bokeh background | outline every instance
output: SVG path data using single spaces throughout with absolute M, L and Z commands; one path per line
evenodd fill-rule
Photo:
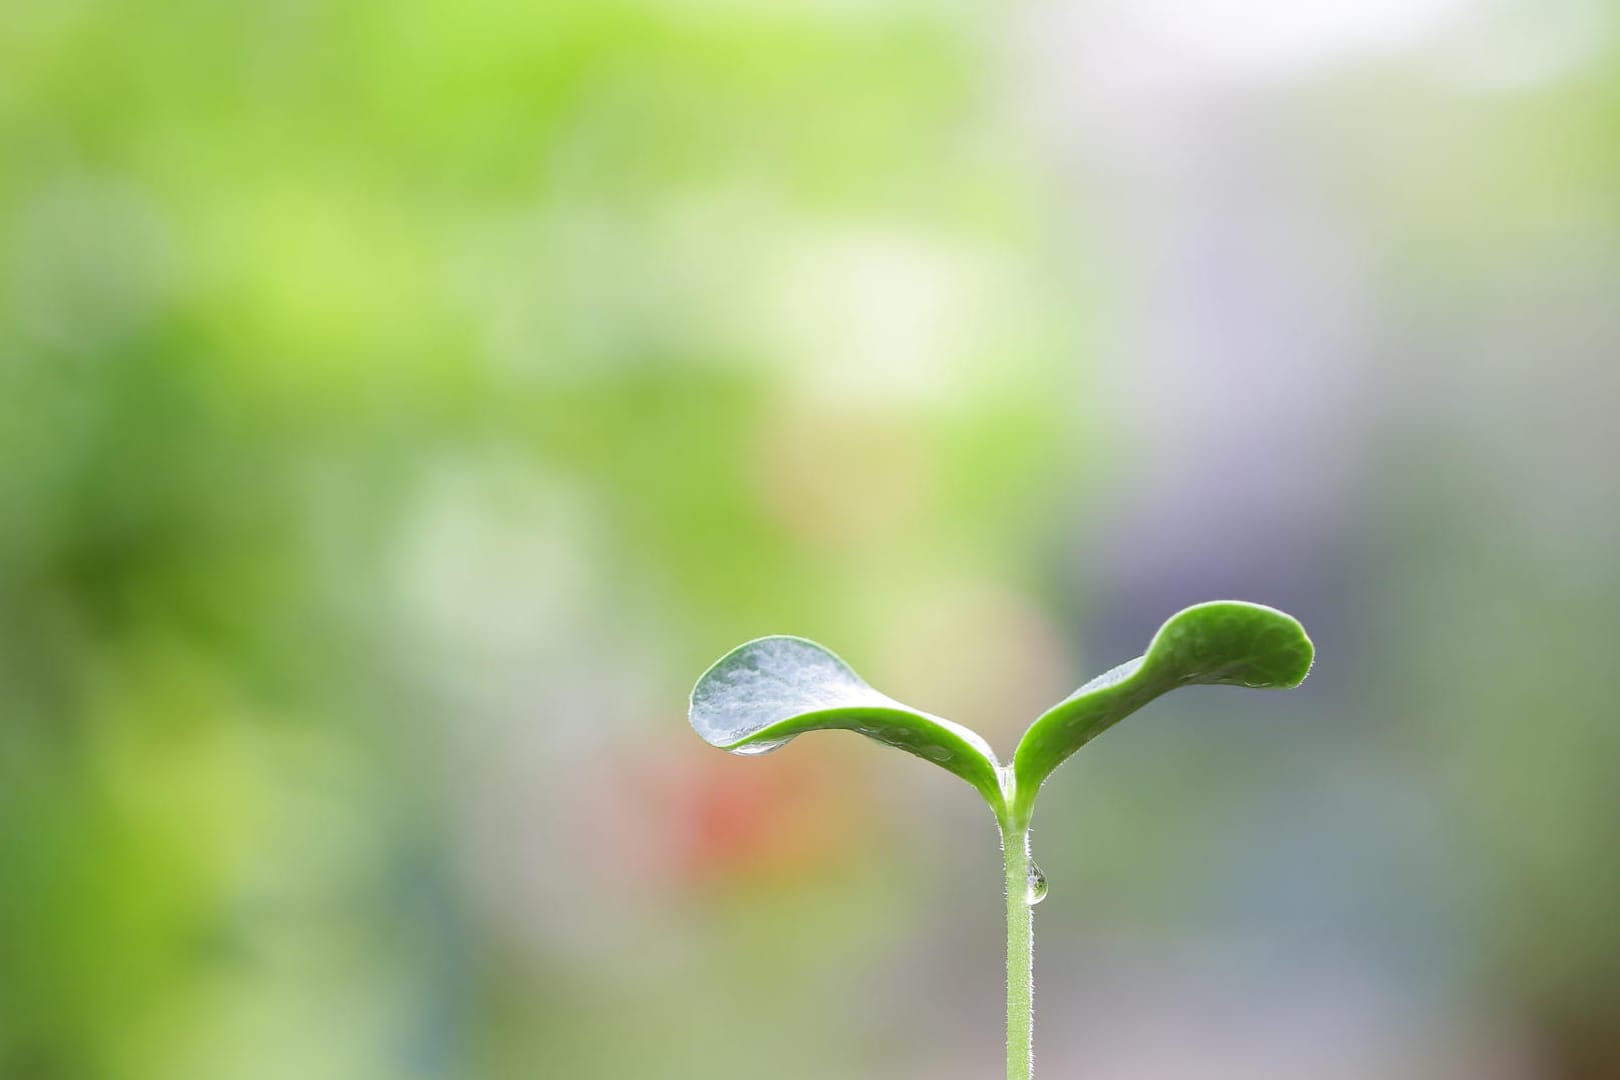
M 1591 1080 L 1620 1077 L 1620 547 L 1620 8 L 1582 0 L 1034 0 L 495 0 L 0 2 L 0 1076 L 8 1080 L 440 1080 L 444 1078 L 992 1078 L 1002 1066 L 1001 876 L 992 818 L 956 778 L 848 735 L 815 736 L 762 760 L 718 754 L 686 727 L 685 694 L 704 665 L 746 637 L 788 631 L 825 641 L 890 694 L 978 727 L 1005 754 L 1028 719 L 1093 674 L 1139 652 L 1162 619 L 1191 601 L 1238 596 L 1294 611 L 1318 642 L 1318 671 L 1293 695 L 1196 689 L 1165 699 L 1064 767 L 1042 798 L 1035 847 L 1053 888 L 1037 915 L 1039 1072 L 1091 1080 Z

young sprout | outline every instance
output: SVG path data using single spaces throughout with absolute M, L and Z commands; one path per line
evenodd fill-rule
M 907 706 L 870 687 L 841 659 L 815 642 L 791 636 L 771 636 L 748 642 L 724 656 L 702 675 L 691 694 L 689 717 L 693 727 L 708 743 L 736 754 L 753 755 L 774 750 L 806 731 L 848 729 L 934 762 L 970 783 L 988 803 L 1000 827 L 1004 857 L 1007 923 L 1007 1080 L 1030 1080 L 1032 1073 L 1032 906 L 1045 897 L 1046 880 L 1030 856 L 1029 833 L 1036 796 L 1047 777 L 1076 750 L 1155 698 L 1179 686 L 1203 684 L 1286 690 L 1301 684 L 1311 666 L 1315 649 L 1299 622 L 1281 611 L 1245 602 L 1221 601 L 1195 605 L 1174 615 L 1157 631 L 1144 654 L 1090 681 L 1036 719 L 1024 733 L 1009 764 L 1001 765 L 986 740 L 966 727 Z

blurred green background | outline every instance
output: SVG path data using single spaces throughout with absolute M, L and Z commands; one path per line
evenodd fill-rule
M 1620 587 L 1620 8 L 1571 0 L 971 2 L 967 0 L 613 0 L 198 3 L 0 0 L 0 1075 L 4 1080 L 877 1077 L 949 1080 L 998 1076 L 1002 1017 L 1000 874 L 993 820 L 955 778 L 848 736 L 816 736 L 759 761 L 717 754 L 685 726 L 685 692 L 706 663 L 748 636 L 791 631 L 827 642 L 883 690 L 981 729 L 1004 755 L 1038 710 L 1141 647 L 1185 603 L 1234 596 L 1287 608 L 1314 633 L 1319 669 L 1297 694 L 1186 691 L 1111 734 L 1059 773 L 1043 800 L 1034 844 L 1053 887 L 1037 918 L 1037 1052 L 1043 1076 L 1116 1080 L 1593 1080 L 1620 1077 L 1620 718 L 1613 689 Z

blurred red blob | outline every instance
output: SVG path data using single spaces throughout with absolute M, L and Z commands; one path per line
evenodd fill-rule
M 726 886 L 741 880 L 785 881 L 814 876 L 848 849 L 853 815 L 848 783 L 834 784 L 829 762 L 815 752 L 802 752 L 763 760 L 745 760 L 713 750 L 674 754 L 637 788 L 648 793 L 650 804 L 641 818 L 649 862 L 680 887 Z

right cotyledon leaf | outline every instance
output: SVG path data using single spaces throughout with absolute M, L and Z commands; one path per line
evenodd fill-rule
M 1097 677 L 1037 719 L 1024 734 L 1014 754 L 1015 819 L 1027 821 L 1040 785 L 1058 765 L 1086 743 L 1150 701 L 1179 686 L 1201 684 L 1287 690 L 1305 679 L 1314 658 L 1313 644 L 1298 621 L 1285 613 L 1263 605 L 1234 601 L 1218 601 L 1192 606 L 1171 617 L 1156 633 L 1145 654 Z
M 987 742 L 970 729 L 900 703 L 873 689 L 835 654 L 810 640 L 789 636 L 770 636 L 751 641 L 726 654 L 701 676 L 691 694 L 689 716 L 693 728 L 712 745 L 741 755 L 770 752 L 798 735 L 811 730 L 836 729 L 852 730 L 935 763 L 970 782 L 999 815 L 1004 805 L 996 759 Z

